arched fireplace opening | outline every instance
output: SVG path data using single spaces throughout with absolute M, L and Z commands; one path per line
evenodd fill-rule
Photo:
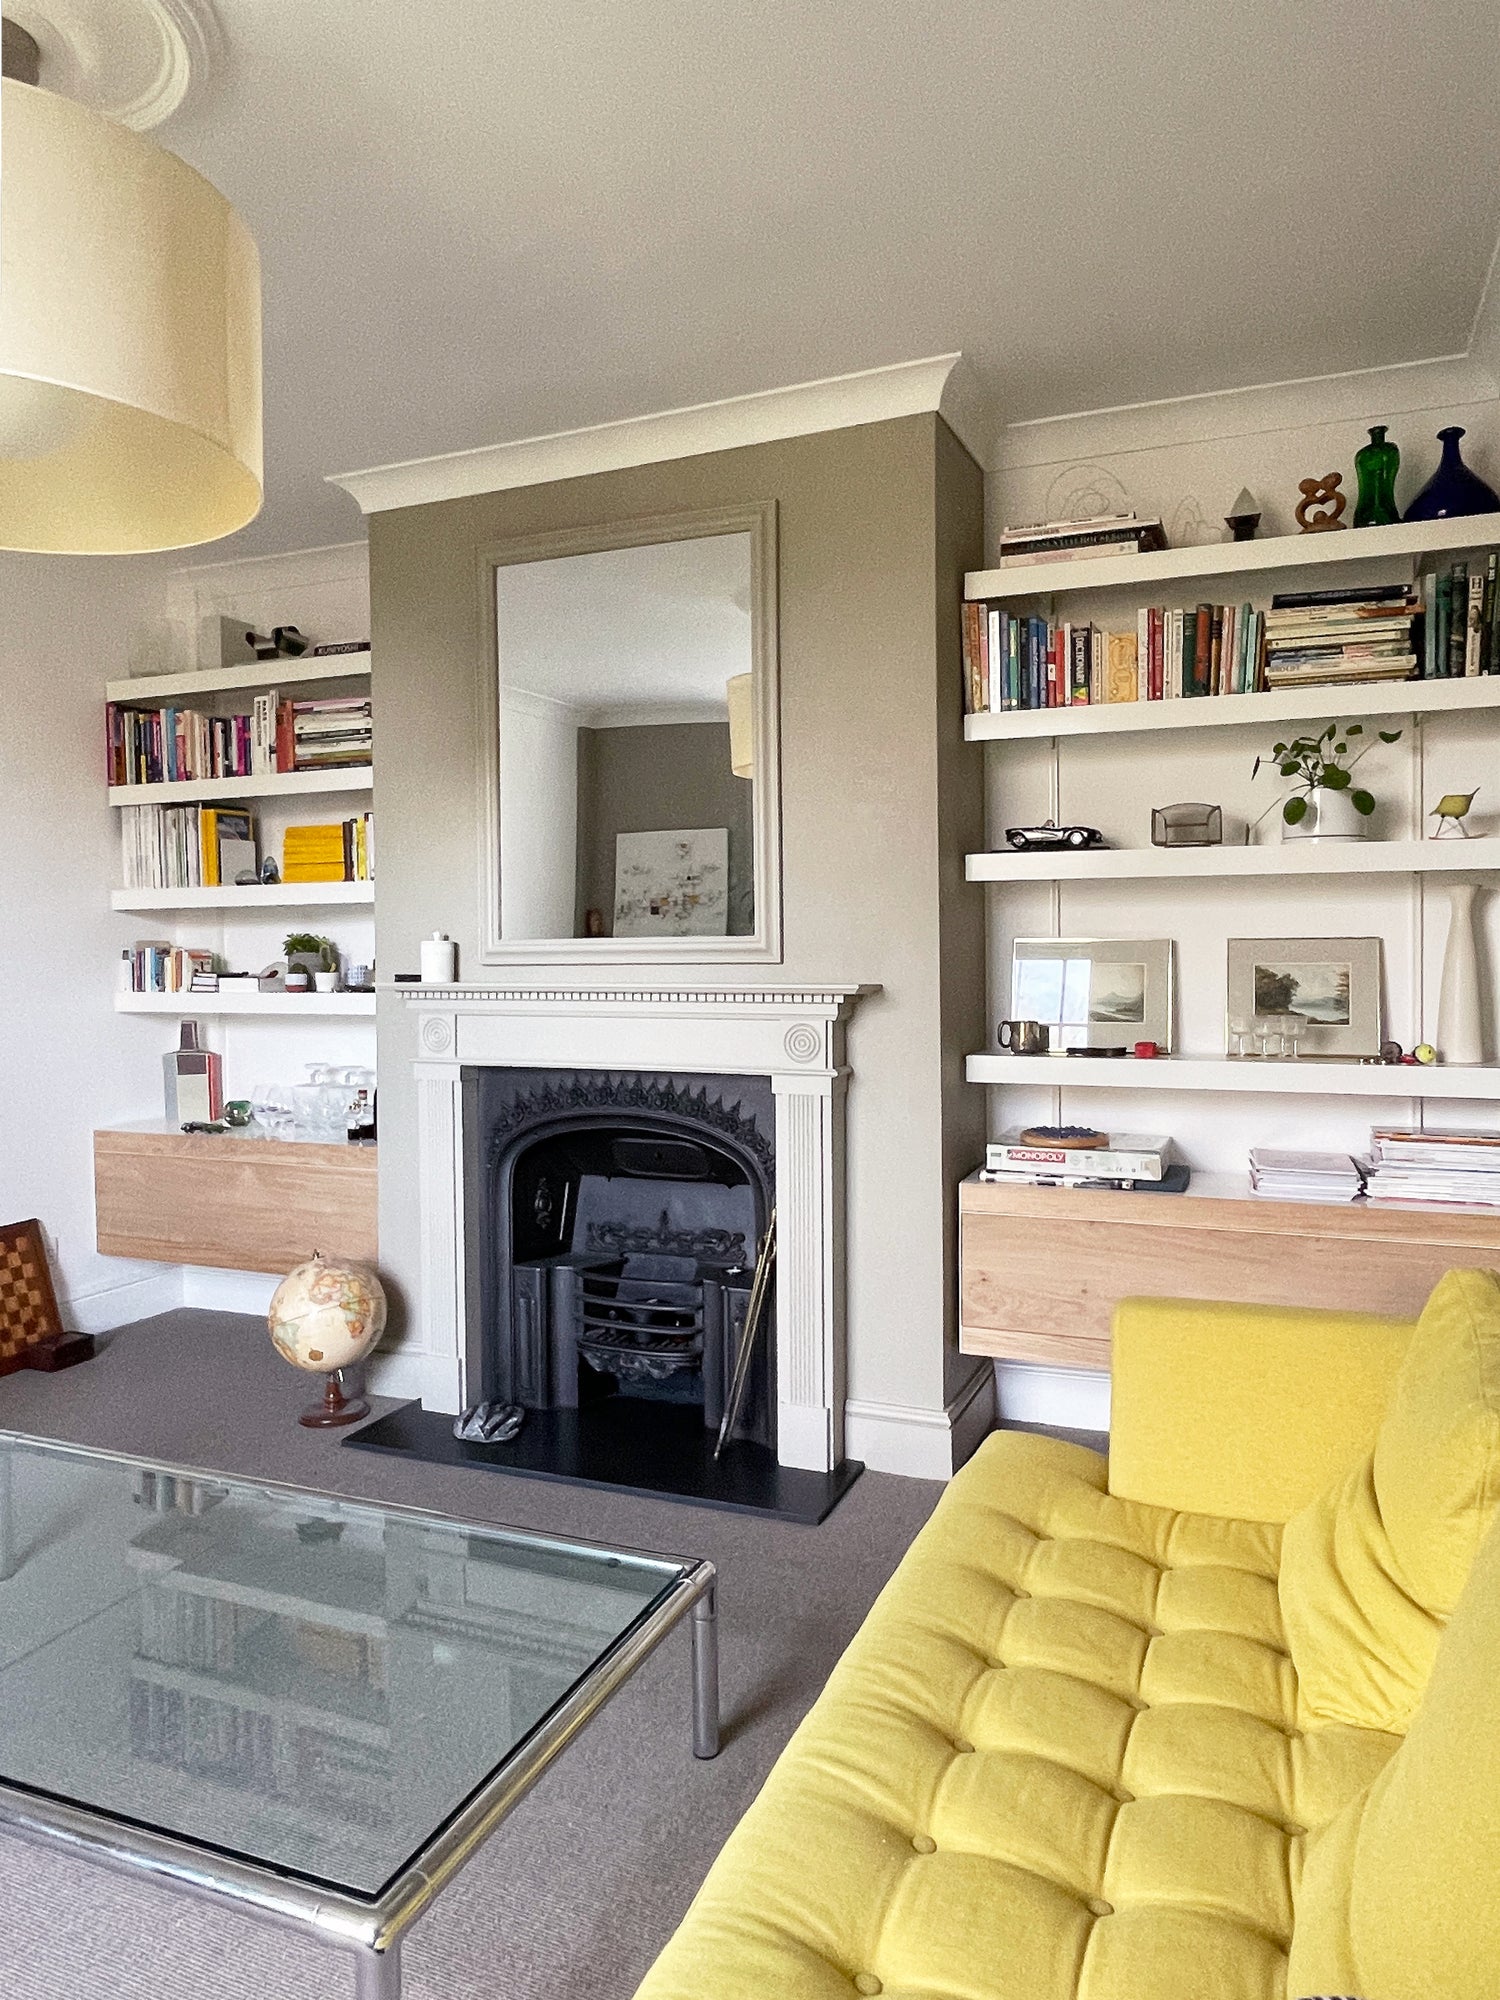
M 532 1408 L 606 1414 L 615 1433 L 633 1405 L 686 1406 L 709 1431 L 717 1432 L 744 1331 L 754 1273 L 774 1200 L 774 1162 L 757 1079 L 570 1075 L 562 1079 L 490 1070 L 478 1079 L 480 1129 L 485 1138 L 484 1394 Z M 747 1393 L 731 1435 L 776 1449 L 774 1304 L 755 1336 Z

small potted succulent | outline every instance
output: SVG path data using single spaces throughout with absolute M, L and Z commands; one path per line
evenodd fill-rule
M 1370 790 L 1354 785 L 1351 772 L 1377 743 L 1392 744 L 1400 739 L 1401 731 L 1379 731 L 1351 754 L 1353 740 L 1365 734 L 1362 723 L 1331 723 L 1320 735 L 1300 737 L 1274 745 L 1269 757 L 1256 757 L 1252 778 L 1264 767 L 1274 767 L 1282 778 L 1294 781 L 1292 789 L 1280 802 L 1283 838 L 1343 840 L 1367 837 L 1376 801 Z
M 337 990 L 338 976 L 338 956 L 336 946 L 328 938 L 308 933 L 292 933 L 284 940 L 283 950 L 288 966 L 286 985 L 289 991 L 306 991 L 310 979 L 318 992 L 331 993 Z

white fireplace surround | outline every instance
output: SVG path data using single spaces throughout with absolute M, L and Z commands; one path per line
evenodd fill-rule
M 463 984 L 404 988 L 405 999 L 418 1016 L 416 1076 L 421 1260 L 417 1344 L 429 1354 L 457 1362 L 456 1379 L 464 1401 L 477 1372 L 477 1329 L 469 1328 L 461 1082 L 463 1067 L 554 1068 L 651 1074 L 696 1073 L 765 1076 L 774 1090 L 777 1204 L 776 1353 L 778 1457 L 783 1464 L 825 1472 L 845 1456 L 844 1201 L 844 1022 L 854 1001 L 874 987 L 849 985 L 785 988 L 607 990 Z

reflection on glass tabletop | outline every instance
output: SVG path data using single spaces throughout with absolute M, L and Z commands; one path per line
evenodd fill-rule
M 0 1434 L 0 1783 L 363 1898 L 375 1898 L 551 1713 L 692 1570 L 693 1565 L 217 1477 L 172 1473 L 131 1460 Z

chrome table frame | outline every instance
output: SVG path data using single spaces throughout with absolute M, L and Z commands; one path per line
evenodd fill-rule
M 409 1861 L 379 1896 L 368 1898 L 292 1878 L 268 1866 L 221 1854 L 191 1841 L 123 1823 L 102 1812 L 0 1784 L 0 1832 L 63 1848 L 120 1871 L 161 1880 L 200 1900 L 228 1902 L 263 1919 L 348 1949 L 353 1955 L 355 2000 L 399 2000 L 401 1940 L 407 1929 L 635 1670 L 684 1619 L 691 1619 L 693 1680 L 692 1755 L 711 1760 L 719 1750 L 719 1693 L 715 1565 L 553 1536 L 239 1474 L 182 1466 L 14 1432 L 0 1432 L 0 1584 L 16 1572 L 10 1493 L 10 1446 L 33 1445 L 120 1466 L 220 1485 L 242 1486 L 295 1499 L 336 1499 L 408 1521 L 681 1566 L 682 1573 L 659 1601 L 616 1639 L 562 1701 Z

